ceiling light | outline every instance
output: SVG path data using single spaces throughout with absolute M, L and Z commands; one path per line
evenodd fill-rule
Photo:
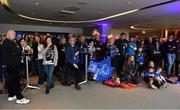
M 127 4 L 131 4 L 131 2 L 127 2 Z
M 130 26 L 131 29 L 134 29 L 134 26 Z
M 64 13 L 73 14 L 77 12 L 74 11 L 62 10 L 60 11 Z
M 100 11 L 97 13 L 102 14 L 102 12 Z
M 37 2 L 33 3 L 36 5 L 39 5 L 39 3 Z
M 145 34 L 146 32 L 147 31 L 142 31 L 142 34 Z

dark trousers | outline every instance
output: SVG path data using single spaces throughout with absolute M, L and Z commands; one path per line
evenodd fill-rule
M 20 75 L 19 70 L 17 66 L 7 66 L 6 69 L 5 77 L 7 81 L 8 96 L 11 97 L 15 96 L 18 98 L 16 99 L 20 99 L 24 98 L 20 91 Z
M 119 55 L 117 61 L 118 62 L 116 66 L 117 74 L 119 78 L 122 71 L 123 72 L 125 67 L 124 66 L 126 59 L 126 55 Z
M 180 75 L 180 71 L 179 64 L 180 66 L 180 61 L 175 61 L 175 74 L 177 77 L 179 73 Z
M 155 66 L 157 69 L 158 66 L 162 66 L 162 56 L 158 54 L 154 55 L 153 56 L 153 61 L 155 62 Z
M 70 74 L 74 77 L 75 81 L 75 85 L 79 85 L 78 84 L 80 81 L 81 77 L 80 73 L 80 69 L 76 69 L 72 64 L 67 64 L 67 66 L 70 71 L 68 71 L 72 73 Z

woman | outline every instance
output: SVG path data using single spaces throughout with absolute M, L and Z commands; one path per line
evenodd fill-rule
M 24 38 L 20 38 L 18 42 L 18 44 L 21 50 L 22 54 L 33 54 L 33 50 L 30 48 L 31 47 L 27 45 L 27 43 Z M 25 71 L 26 69 L 26 59 L 24 58 L 27 58 L 23 55 L 21 58 L 21 70 L 22 78 L 24 78 L 26 73 Z M 28 57 L 28 60 L 30 60 L 30 57 Z
M 58 57 L 59 55 L 58 60 L 57 71 L 62 70 L 63 67 L 65 63 L 65 53 L 66 41 L 65 37 L 61 37 L 58 45 L 57 44 L 58 53 Z
M 42 86 L 44 83 L 45 79 L 45 75 L 43 65 L 42 66 L 43 59 L 44 45 L 42 44 L 40 36 L 36 35 L 35 34 L 34 39 L 35 43 L 33 43 L 33 54 L 34 52 L 33 56 L 33 60 L 35 64 L 35 69 L 39 76 L 38 83 L 37 84 L 38 86 Z
M 53 79 L 53 75 L 54 67 L 57 66 L 58 57 L 58 53 L 57 48 L 52 42 L 52 41 L 51 37 L 47 36 L 45 42 L 46 40 L 46 47 L 43 54 L 43 63 L 45 71 L 48 77 L 48 80 L 46 89 L 45 93 L 48 94 L 49 94 L 49 90 L 52 88 L 54 88 Z

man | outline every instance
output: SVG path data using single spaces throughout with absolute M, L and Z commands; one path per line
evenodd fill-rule
M 77 45 L 75 45 L 75 43 L 76 39 L 73 37 L 69 37 L 69 41 L 68 39 L 69 45 L 68 44 L 65 50 L 65 62 L 67 66 L 68 71 L 67 74 L 72 75 L 74 77 L 75 81 L 75 89 L 80 90 L 81 90 L 81 88 L 79 84 L 77 83 L 79 83 L 81 78 L 80 79 L 79 66 L 79 49 Z
M 100 38 L 100 34 L 99 33 L 95 34 L 94 38 L 95 37 L 94 43 L 95 51 L 95 60 L 98 62 L 104 59 L 106 55 L 105 45 L 103 43 Z
M 167 67 L 168 71 L 167 76 L 168 78 L 173 76 L 171 70 L 172 72 L 172 69 L 174 62 L 176 58 L 176 53 L 175 55 L 176 51 L 176 42 L 175 42 L 173 34 L 170 34 L 168 39 L 167 43 L 166 47 L 167 45 L 167 60 L 168 66 L 167 64 L 168 68 Z
M 20 87 L 19 82 L 20 84 L 19 71 L 19 67 L 21 59 L 21 52 L 20 50 L 14 42 L 13 40 L 15 39 L 15 34 L 16 34 L 14 30 L 9 30 L 7 33 L 7 35 L 4 40 L 2 44 L 1 51 L 2 49 L 2 59 L 3 59 L 2 63 L 5 67 L 6 72 L 5 76 L 7 80 L 8 97 L 8 101 L 11 101 L 16 100 L 16 103 L 19 104 L 27 104 L 31 101 L 23 97 L 20 91 Z
M 115 43 L 115 44 L 119 51 L 119 55 L 120 54 L 118 58 L 118 65 L 117 63 L 118 67 L 117 66 L 118 70 L 117 68 L 118 77 L 123 70 L 124 72 L 123 68 L 124 70 L 124 66 L 126 58 L 126 53 L 128 42 L 126 39 L 126 34 L 125 33 L 121 33 L 120 36 L 120 37 Z

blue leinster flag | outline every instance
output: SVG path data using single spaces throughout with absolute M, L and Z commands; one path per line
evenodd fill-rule
M 100 62 L 97 62 L 91 61 L 88 68 L 88 72 L 94 73 L 95 74 L 93 79 L 97 81 L 103 81 L 109 79 L 112 75 L 113 68 L 111 66 L 111 59 L 109 56 L 108 58 Z

